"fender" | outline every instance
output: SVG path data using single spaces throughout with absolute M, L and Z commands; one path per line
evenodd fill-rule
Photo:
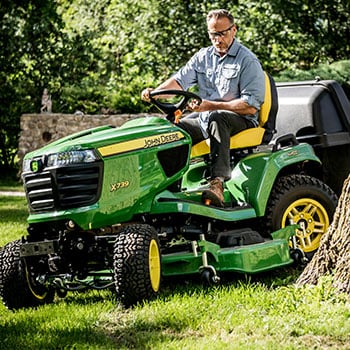
M 264 216 L 267 203 L 273 186 L 281 171 L 293 165 L 300 164 L 307 162 L 315 162 L 315 164 L 321 164 L 320 160 L 315 154 L 312 148 L 309 144 L 298 144 L 298 145 L 281 149 L 276 151 L 263 152 L 250 155 L 239 162 L 235 167 L 232 172 L 231 180 L 226 182 L 226 186 L 236 199 L 241 201 L 250 203 L 255 209 L 257 216 Z

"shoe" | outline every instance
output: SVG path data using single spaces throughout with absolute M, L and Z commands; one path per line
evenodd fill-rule
M 223 186 L 222 182 L 219 178 L 215 178 L 210 182 L 210 186 L 209 189 L 203 191 L 202 196 L 202 201 L 207 205 L 212 205 L 220 207 L 223 207 L 224 198 L 223 191 Z

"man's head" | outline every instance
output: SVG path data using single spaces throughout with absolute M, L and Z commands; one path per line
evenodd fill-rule
M 227 10 L 221 9 L 210 11 L 207 16 L 207 22 L 208 34 L 211 40 L 213 45 L 218 52 L 222 55 L 226 54 L 229 48 L 233 42 L 237 31 L 233 16 Z

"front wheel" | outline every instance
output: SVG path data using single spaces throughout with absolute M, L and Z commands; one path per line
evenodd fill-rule
M 275 231 L 292 223 L 300 225 L 296 235 L 298 248 L 304 251 L 304 252 L 309 259 L 319 247 L 321 238 L 328 228 L 332 220 L 337 204 L 338 199 L 334 192 L 325 184 L 321 181 L 315 178 L 304 175 L 291 175 L 278 179 L 272 191 L 267 205 L 266 216 L 266 224 L 269 232 Z
M 114 275 L 117 297 L 122 304 L 127 307 L 134 305 L 144 300 L 149 300 L 155 297 L 159 291 L 161 278 L 161 257 L 157 232 L 151 226 L 145 225 L 131 225 L 125 227 L 118 235 L 114 244 Z
M 7 244 L 2 249 L 0 255 L 0 292 L 4 305 L 11 310 L 29 307 L 34 307 L 52 302 L 54 298 L 54 290 L 36 282 L 35 277 L 32 276 L 24 259 L 20 258 L 20 241 L 18 240 Z

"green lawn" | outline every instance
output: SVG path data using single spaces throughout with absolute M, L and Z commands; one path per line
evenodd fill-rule
M 17 192 L 17 191 L 21 192 L 25 191 L 23 189 L 23 185 L 20 180 L 15 178 L 16 177 L 3 176 L 5 177 L 0 177 L 0 191 L 13 191 Z
M 27 207 L 26 202 L 24 197 L 11 196 L 7 197 L 3 196 L 0 196 L 0 246 L 2 246 L 6 243 L 13 240 L 18 239 L 26 233 L 26 229 Z
M 298 273 L 290 269 L 285 269 L 271 274 L 252 277 L 234 276 L 219 286 L 204 289 L 198 281 L 165 281 L 159 298 L 153 301 L 128 310 L 122 309 L 114 299 L 113 291 L 71 293 L 64 299 L 55 299 L 55 303 L 36 309 L 28 309 L 11 312 L 1 305 L 0 310 L 0 349 L 177 349 L 334 349 L 350 349 L 350 301 L 348 296 L 336 294 L 326 278 L 317 287 L 297 288 L 292 285 Z M 0 246 L 25 234 L 27 210 L 24 197 L 0 197 Z

